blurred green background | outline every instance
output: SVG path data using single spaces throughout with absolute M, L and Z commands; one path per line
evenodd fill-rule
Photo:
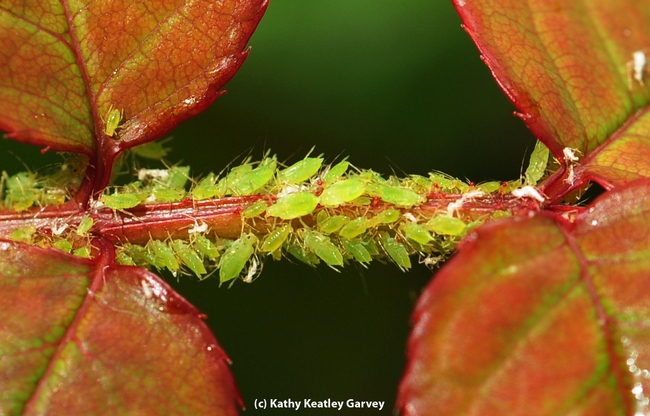
M 388 174 L 397 173 L 425 174 L 434 169 L 475 181 L 515 179 L 519 176 L 525 154 L 531 150 L 535 141 L 522 122 L 511 114 L 515 110 L 492 78 L 448 0 L 330 0 L 326 2 L 273 0 L 253 38 L 251 54 L 236 77 L 227 85 L 228 93 L 201 115 L 182 124 L 173 133 L 171 160 L 192 166 L 195 176 L 220 170 L 244 153 L 259 157 L 269 148 L 283 161 L 294 163 L 316 145 L 315 155 L 322 153 L 330 160 L 347 155 L 354 165 Z M 352 266 L 339 273 L 325 267 L 314 269 L 287 261 L 266 261 L 261 277 L 252 285 L 237 282 L 231 289 L 219 288 L 218 279 L 170 281 L 187 298 L 209 316 L 208 323 L 234 363 L 231 367 L 248 408 L 246 414 L 258 413 L 252 408 L 254 399 L 382 400 L 387 402 L 382 414 L 392 413 L 397 387 L 404 370 L 410 315 L 421 289 L 430 281 L 432 272 L 416 262 L 413 270 L 405 274 L 392 265 L 374 264 L 367 269 Z M 29 165 L 41 155 L 35 149 L 5 141 L 2 146 L 13 151 Z M 9 156 L 2 167 L 9 172 L 23 170 L 16 158 Z M 345 410 L 338 414 L 378 414 L 374 411 Z M 301 411 L 296 414 L 329 414 L 333 411 Z

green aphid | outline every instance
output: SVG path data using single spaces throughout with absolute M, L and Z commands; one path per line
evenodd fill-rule
M 406 237 L 422 245 L 426 245 L 434 239 L 434 238 L 424 226 L 411 222 L 405 222 L 400 225 L 399 229 L 403 232 Z
M 110 137 L 112 137 L 117 129 L 122 118 L 122 112 L 116 109 L 111 106 L 108 111 L 107 116 L 105 127 L 105 134 Z
M 105 194 L 100 197 L 100 200 L 105 206 L 114 210 L 120 210 L 132 208 L 140 204 L 141 202 L 139 195 L 131 193 L 115 193 L 111 195 Z
M 90 245 L 87 245 L 74 250 L 73 250 L 72 254 L 79 257 L 86 258 L 90 258 L 91 254 L 91 249 L 92 249 Z
M 287 249 L 288 253 L 298 260 L 310 266 L 314 267 L 320 263 L 320 259 L 313 253 L 308 251 L 306 252 L 300 245 L 296 244 L 290 244 Z
M 64 203 L 67 197 L 67 193 L 65 189 L 61 188 L 46 188 L 42 190 L 40 197 L 40 202 L 43 206 L 56 205 L 60 205 Z
M 65 239 L 61 239 L 52 243 L 52 247 L 58 249 L 67 253 L 70 253 L 72 250 L 72 243 L 69 241 Z
M 243 196 L 251 195 L 267 184 L 274 176 L 277 164 L 274 158 L 265 158 L 258 167 L 240 176 L 236 180 L 229 184 L 230 189 L 234 195 Z
M 258 200 L 243 210 L 241 214 L 243 218 L 249 218 L 249 219 L 258 217 L 266 211 L 268 207 L 267 203 L 263 200 Z
M 307 181 L 309 179 L 318 172 L 323 162 L 323 158 L 306 158 L 297 162 L 291 166 L 277 173 L 278 182 L 290 185 L 296 184 Z
M 500 210 L 496 210 L 491 214 L 492 219 L 496 219 L 507 218 L 512 216 L 512 213 L 508 211 Z
M 549 157 L 549 149 L 542 142 L 538 140 L 530 157 L 529 164 L 525 172 L 526 184 L 534 186 L 545 175 Z
M 501 182 L 496 181 L 493 181 L 489 182 L 485 182 L 478 185 L 477 184 L 477 188 L 485 193 L 490 194 L 495 192 L 498 191 L 501 186 Z
M 161 265 L 169 270 L 174 274 L 179 270 L 180 266 L 174 252 L 166 243 L 159 240 L 153 240 L 147 245 L 150 245 L 151 251 L 154 256 L 154 262 L 156 266 Z
M 80 236 L 86 236 L 94 224 L 94 222 L 93 218 L 89 217 L 84 217 L 80 222 L 76 230 L 76 234 Z
M 362 196 L 366 189 L 366 185 L 360 180 L 356 178 L 351 178 L 349 179 L 342 180 L 326 187 L 320 196 L 320 203 L 325 206 L 332 207 L 337 207 Z
M 122 249 L 129 257 L 133 259 L 136 264 L 150 264 L 147 260 L 147 255 L 148 253 L 145 247 L 137 245 L 129 244 L 125 244 Z
M 116 253 L 116 258 L 115 260 L 117 264 L 123 265 L 136 266 L 136 264 L 132 257 L 128 255 L 125 251 L 120 251 Z
M 189 178 L 190 166 L 174 166 L 169 169 L 169 174 L 168 179 L 163 183 L 167 186 L 173 188 L 184 189 L 187 182 L 188 182 Z
M 308 248 L 321 259 L 331 267 L 336 266 L 343 266 L 343 258 L 341 253 L 337 247 L 331 242 L 329 238 L 315 231 L 304 229 L 301 230 L 301 235 L 306 246 Z
M 246 234 L 233 242 L 226 250 L 222 256 L 219 265 L 220 282 L 225 282 L 238 277 L 255 251 L 254 244 L 257 242 L 257 238 L 252 234 Z
M 3 175 L 6 179 L 5 183 L 6 191 L 5 204 L 18 212 L 24 211 L 37 203 L 44 190 L 37 188 L 36 174 L 29 172 L 21 172 L 8 178 L 3 171 Z
M 373 217 L 367 220 L 367 227 L 372 228 L 381 225 L 390 224 L 395 222 L 399 220 L 401 216 L 401 211 L 394 209 L 387 209 L 382 211 Z
M 290 224 L 286 224 L 273 230 L 266 235 L 262 241 L 259 247 L 260 252 L 269 253 L 275 252 L 279 249 L 290 234 L 293 230 Z
M 31 244 L 33 235 L 38 231 L 34 225 L 29 225 L 24 227 L 19 228 L 13 231 L 10 236 L 11 240 Z
M 324 183 L 329 184 L 334 182 L 338 180 L 345 174 L 349 167 L 349 162 L 344 160 L 328 169 L 326 173 L 323 175 L 322 179 Z
M 319 198 L 314 195 L 310 192 L 305 191 L 292 194 L 286 195 L 278 199 L 274 205 L 270 206 L 267 210 L 267 216 L 278 217 L 285 220 L 298 218 L 309 214 L 313 212 L 319 202 Z
M 201 179 L 193 188 L 190 193 L 192 199 L 197 200 L 204 200 L 212 198 L 216 196 L 218 192 L 218 188 L 216 184 L 216 177 L 214 173 L 210 172 L 207 176 Z
M 414 191 L 419 194 L 423 195 L 427 195 L 432 191 L 433 187 L 433 182 L 428 178 L 418 175 L 411 175 L 403 181 L 403 186 L 408 188 Z
M 348 239 L 352 239 L 366 232 L 368 228 L 367 220 L 362 217 L 353 220 L 348 223 L 342 227 L 339 231 L 339 235 L 343 237 Z
M 322 221 L 323 222 L 318 222 L 318 227 L 320 231 L 326 234 L 330 234 L 339 231 L 342 227 L 350 222 L 349 217 L 342 215 L 337 215 L 328 218 Z
M 184 199 L 186 192 L 184 189 L 175 187 L 169 187 L 162 185 L 155 185 L 152 190 L 152 194 L 156 202 L 163 203 L 169 203 L 178 202 Z
M 368 238 L 362 242 L 367 250 L 371 256 L 375 257 L 380 255 L 379 247 L 377 245 L 374 239 L 370 238 Z
M 425 228 L 430 231 L 435 232 L 436 234 L 456 236 L 461 235 L 465 231 L 466 225 L 461 219 L 454 217 L 440 215 L 432 218 L 426 223 Z
M 220 257 L 220 253 L 217 246 L 204 236 L 200 235 L 196 235 L 194 238 L 194 244 L 199 251 L 207 258 L 210 260 L 215 260 Z
M 372 261 L 372 256 L 362 242 L 356 241 L 351 241 L 346 239 L 342 239 L 341 242 L 343 246 L 355 259 L 363 265 Z
M 419 205 L 425 201 L 427 198 L 410 189 L 395 186 L 385 185 L 372 185 L 372 191 L 378 195 L 383 201 L 394 205 L 398 207 L 402 207 L 409 208 L 415 205 Z
M 366 170 L 362 170 L 357 176 L 357 177 L 366 183 L 375 185 L 380 184 L 386 184 L 389 182 L 378 173 L 370 169 Z
M 195 250 L 182 240 L 173 240 L 172 244 L 171 244 L 174 251 L 183 264 L 195 273 L 199 277 L 207 273 L 202 260 Z
M 411 268 L 411 264 L 410 260 L 409 255 L 404 245 L 398 242 L 393 238 L 388 235 L 390 234 L 383 232 L 385 233 L 381 233 L 381 237 L 380 241 L 383 248 L 389 256 L 397 265 L 401 270 L 405 271 Z
M 162 141 L 157 141 L 148 143 L 134 147 L 130 149 L 132 153 L 140 157 L 148 159 L 156 160 L 160 160 L 164 158 L 168 153 L 172 149 L 163 147 L 163 143 L 167 140 Z
M 237 182 L 241 176 L 245 175 L 253 170 L 252 164 L 248 163 L 248 158 L 242 165 L 232 168 L 229 172 L 226 177 L 221 179 L 217 184 L 217 192 L 216 197 L 222 197 L 232 193 L 231 185 Z

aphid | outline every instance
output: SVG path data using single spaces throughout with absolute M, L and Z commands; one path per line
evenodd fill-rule
M 255 251 L 253 245 L 257 242 L 257 238 L 252 234 L 246 234 L 233 242 L 227 249 L 221 258 L 219 266 L 220 281 L 225 282 L 238 277 L 248 261 Z
M 259 247 L 260 252 L 267 253 L 275 252 L 276 250 L 280 248 L 291 232 L 292 228 L 290 224 L 286 224 L 273 230 L 266 235 L 262 241 Z
M 184 189 L 173 187 L 168 187 L 160 185 L 155 185 L 152 189 L 152 194 L 146 201 L 150 203 L 156 202 L 161 203 L 169 203 L 181 201 L 185 196 L 186 193 Z
M 186 184 L 189 179 L 190 166 L 174 166 L 169 169 L 169 174 L 168 179 L 163 183 L 168 186 L 172 188 L 184 189 Z
M 420 244 L 425 245 L 434 239 L 432 235 L 427 230 L 424 226 L 411 222 L 405 222 L 400 225 L 399 229 L 403 232 L 406 237 Z
M 438 216 L 432 218 L 426 223 L 425 228 L 430 231 L 437 233 L 435 234 L 456 236 L 460 235 L 465 231 L 466 225 L 461 219 L 454 217 L 442 216 Z
M 320 259 L 313 253 L 308 251 L 305 251 L 300 245 L 296 244 L 290 244 L 287 248 L 287 252 L 295 258 L 300 261 L 310 266 L 314 267 L 320 263 Z
M 140 204 L 141 202 L 140 198 L 138 195 L 131 193 L 115 193 L 111 195 L 107 194 L 101 195 L 100 200 L 105 206 L 114 210 L 120 210 L 132 208 Z
M 365 192 L 366 186 L 362 181 L 356 178 L 351 178 L 349 179 L 341 180 L 325 188 L 320 196 L 320 203 L 325 206 L 332 207 L 336 207 L 359 197 Z
M 168 153 L 172 149 L 164 147 L 163 148 L 163 144 L 169 140 L 165 139 L 166 140 L 152 142 L 144 144 L 131 148 L 130 151 L 137 156 L 149 159 L 156 160 L 160 160 L 164 158 Z
M 372 228 L 381 225 L 386 224 L 390 224 L 398 221 L 401 215 L 400 211 L 395 209 L 387 209 L 380 212 L 375 216 L 367 220 L 366 224 L 368 228 Z
M 372 261 L 371 255 L 364 245 L 364 244 L 358 241 L 351 241 L 346 239 L 342 239 L 341 242 L 343 246 L 354 258 L 356 260 L 365 266 L 365 263 L 368 263 Z
M 174 252 L 166 243 L 159 240 L 151 240 L 147 246 L 149 246 L 155 258 L 154 262 L 161 265 L 171 271 L 175 276 L 180 267 L 178 261 Z
M 548 162 L 549 154 L 549 149 L 544 144 L 544 143 L 538 140 L 535 145 L 530 157 L 529 164 L 525 172 L 526 183 L 529 185 L 536 185 L 539 180 L 544 176 Z
M 495 192 L 499 190 L 501 183 L 497 181 L 491 181 L 489 182 L 485 182 L 480 184 L 476 186 L 477 189 L 487 194 L 490 194 Z
M 115 133 L 123 116 L 122 112 L 116 109 L 111 106 L 107 114 L 105 128 L 105 134 L 111 138 Z
M 305 229 L 301 229 L 301 235 L 305 244 L 310 250 L 331 267 L 337 270 L 332 266 L 343 266 L 343 258 L 341 253 L 338 249 L 329 239 L 329 238 L 315 231 Z
M 332 183 L 336 181 L 345 174 L 349 166 L 349 162 L 344 160 L 329 168 L 325 174 L 324 173 L 322 179 L 324 183 L 328 184 Z
M 206 257 L 210 260 L 216 260 L 220 255 L 218 248 L 207 238 L 204 236 L 199 234 L 194 237 L 194 244 L 199 251 Z
M 58 249 L 67 253 L 70 253 L 72 250 L 72 243 L 69 241 L 65 239 L 61 239 L 52 243 L 52 247 Z
M 265 158 L 258 167 L 243 174 L 230 184 L 230 188 L 234 195 L 246 196 L 254 193 L 268 183 L 273 178 L 277 164 L 274 158 Z
M 91 249 L 92 249 L 90 245 L 86 245 L 76 249 L 72 252 L 73 255 L 84 258 L 90 258 L 91 256 Z
M 243 218 L 254 218 L 259 216 L 266 211 L 268 207 L 267 203 L 263 200 L 258 200 L 243 210 L 241 214 Z
M 297 218 L 307 215 L 314 211 L 319 201 L 318 197 L 309 192 L 297 192 L 299 193 L 290 194 L 279 198 L 274 205 L 270 206 L 267 210 L 267 216 L 278 217 L 285 220 Z
M 411 264 L 409 256 L 407 251 L 403 244 L 397 242 L 394 238 L 390 237 L 388 233 L 382 232 L 380 235 L 380 242 L 382 246 L 385 251 L 389 256 L 397 265 L 401 270 L 405 271 L 411 268 Z
M 38 231 L 34 225 L 29 225 L 24 227 L 19 228 L 13 231 L 10 236 L 11 240 L 31 244 L 33 235 Z
M 171 245 L 174 251 L 183 264 L 193 271 L 196 275 L 200 277 L 202 275 L 207 273 L 202 260 L 199 256 L 195 250 L 182 240 L 173 240 Z
M 433 187 L 433 182 L 428 178 L 418 175 L 411 175 L 402 182 L 402 186 L 410 189 L 421 195 L 426 195 L 430 193 Z
M 216 184 L 216 177 L 214 173 L 210 172 L 207 176 L 200 180 L 193 188 L 190 193 L 192 199 L 197 200 L 203 200 L 211 198 L 217 195 L 218 191 L 218 187 Z
M 336 215 L 323 220 L 324 221 L 317 221 L 319 230 L 326 234 L 330 234 L 338 231 L 345 225 L 350 222 L 349 217 L 342 215 Z
M 84 217 L 80 222 L 76 230 L 76 234 L 80 236 L 86 236 L 94 224 L 94 222 L 93 218 L 89 217 Z
M 232 168 L 225 178 L 222 178 L 217 184 L 217 194 L 214 196 L 222 197 L 228 194 L 232 194 L 231 185 L 237 182 L 240 177 L 252 171 L 253 167 L 251 163 L 248 163 L 250 159 L 246 159 L 242 165 Z
M 426 200 L 426 198 L 409 189 L 395 186 L 385 185 L 375 185 L 370 189 L 375 193 L 384 201 L 399 207 L 409 208 L 415 205 L 419 205 Z
M 119 250 L 116 255 L 116 259 L 115 259 L 117 264 L 124 265 L 136 266 L 136 264 L 132 257 L 128 255 L 125 251 Z
M 42 195 L 42 189 L 38 189 L 37 186 L 36 174 L 29 172 L 21 172 L 13 176 L 9 177 L 3 171 L 3 179 L 5 179 L 6 193 L 5 200 L 5 204 L 11 207 L 18 212 L 24 211 L 33 205 L 38 202 L 40 195 Z
M 362 242 L 364 246 L 367 250 L 371 256 L 376 257 L 374 256 L 379 256 L 380 254 L 379 248 L 375 242 L 374 239 L 370 238 L 368 239 L 367 239 Z
M 318 172 L 323 162 L 323 158 L 306 158 L 297 162 L 291 166 L 277 173 L 277 177 L 278 181 L 285 184 L 297 184 L 306 181 Z
M 538 190 L 531 186 L 525 186 L 521 188 L 512 191 L 512 195 L 518 198 L 522 198 L 526 197 L 537 200 L 538 202 L 543 203 L 545 199 L 539 192 Z
M 343 237 L 348 239 L 352 239 L 366 232 L 368 225 L 367 218 L 361 217 L 353 220 L 348 223 L 342 227 L 339 231 L 339 235 Z

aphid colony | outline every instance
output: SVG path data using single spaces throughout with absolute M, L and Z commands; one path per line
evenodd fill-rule
M 284 169 L 279 169 L 275 157 L 265 157 L 261 162 L 253 163 L 248 159 L 242 164 L 233 168 L 221 179 L 211 172 L 186 191 L 185 184 L 188 180 L 188 167 L 175 167 L 165 170 L 139 170 L 137 182 L 123 186 L 101 196 L 98 205 L 117 210 L 125 210 L 143 204 L 176 202 L 189 198 L 196 201 L 229 196 L 260 196 L 241 212 L 242 227 L 240 238 L 230 240 L 215 237 L 204 223 L 195 223 L 189 231 L 187 239 L 150 240 L 146 245 L 124 244 L 117 247 L 117 262 L 123 264 L 166 269 L 176 274 L 183 269 L 202 277 L 217 269 L 222 283 L 240 277 L 249 283 L 260 271 L 265 257 L 270 256 L 277 260 L 286 256 L 313 266 L 323 263 L 335 269 L 351 261 L 366 265 L 374 259 L 392 261 L 404 271 L 411 267 L 411 255 L 416 254 L 428 265 L 434 265 L 449 254 L 458 240 L 470 229 L 483 222 L 486 218 L 472 220 L 460 217 L 458 210 L 464 202 L 488 193 L 509 192 L 522 183 L 486 183 L 474 186 L 439 173 L 431 173 L 428 177 L 413 175 L 403 179 L 392 177 L 386 179 L 371 170 L 358 170 L 344 160 L 332 166 L 323 166 L 323 158 L 308 157 Z M 450 213 L 446 208 L 433 214 L 417 210 L 431 192 L 437 192 L 463 196 Z
M 28 171 L 9 176 L 6 172 L 2 172 L 2 176 L 0 180 L 0 203 L 5 207 L 20 213 L 34 206 L 42 207 L 62 204 L 69 199 L 69 189 L 77 189 L 83 176 L 86 163 L 85 157 L 77 155 L 68 155 L 64 163 L 50 169 L 47 174 Z

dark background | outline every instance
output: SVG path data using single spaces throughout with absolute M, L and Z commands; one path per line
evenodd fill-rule
M 499 89 L 464 29 L 450 2 L 439 0 L 349 0 L 303 1 L 273 0 L 250 43 L 253 49 L 243 67 L 227 87 L 228 93 L 201 115 L 182 124 L 173 133 L 171 161 L 191 165 L 195 176 L 219 171 L 243 153 L 259 157 L 269 148 L 283 161 L 294 163 L 316 145 L 315 154 L 323 153 L 329 161 L 346 155 L 354 165 L 387 174 L 424 174 L 433 169 L 476 181 L 517 179 L 526 152 L 532 150 L 534 140 L 521 121 L 512 115 L 514 108 Z M 339 274 L 325 267 L 313 269 L 303 265 L 268 260 L 260 278 L 250 285 L 238 281 L 231 289 L 219 288 L 217 277 L 201 282 L 186 276 L 179 283 L 167 276 L 183 295 L 209 316 L 208 323 L 234 363 L 231 367 L 248 408 L 245 414 L 254 414 L 254 399 L 382 400 L 387 402 L 382 414 L 389 414 L 394 406 L 397 386 L 404 370 L 410 314 L 418 296 L 433 274 L 417 261 L 410 273 L 402 273 L 393 265 L 373 264 L 367 269 L 351 266 Z M 17 155 L 5 157 L 2 168 L 10 173 L 23 169 L 18 158 L 30 166 L 44 162 L 37 150 L 6 141 L 0 144 Z M 351 410 L 339 414 L 375 414 L 379 412 Z M 330 414 L 334 411 L 301 411 L 294 414 Z

